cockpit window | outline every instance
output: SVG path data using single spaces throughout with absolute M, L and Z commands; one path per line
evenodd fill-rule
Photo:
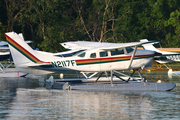
M 127 54 L 128 53 L 129 53 L 133 51 L 134 49 L 131 47 L 126 47 Z
M 83 53 L 83 51 L 86 51 L 84 50 L 80 50 L 75 53 L 73 53 L 73 56 L 77 56 Z M 72 54 L 72 53 L 71 52 L 71 54 Z
M 86 50 L 80 50 L 72 53 L 70 54 L 75 55 L 76 55 L 81 52 Z
M 90 58 L 96 58 L 96 53 L 91 53 Z
M 80 54 L 79 53 L 78 57 L 84 57 L 85 56 L 85 52 L 84 52 Z
M 100 57 L 104 57 L 108 56 L 108 52 L 106 51 L 102 51 L 104 52 L 100 52 Z
M 111 52 L 111 56 L 117 55 L 124 54 L 124 52 L 123 48 L 118 48 L 120 49 L 112 49 Z

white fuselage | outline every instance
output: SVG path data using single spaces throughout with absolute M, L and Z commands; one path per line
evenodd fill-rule
M 46 62 L 50 62 L 52 65 L 37 66 L 38 69 L 50 71 L 53 72 L 51 71 L 71 70 L 79 71 L 98 72 L 104 71 L 119 70 L 123 70 L 136 69 L 150 66 L 152 63 L 153 58 L 154 60 L 154 53 L 153 51 L 143 50 L 137 50 L 134 57 L 132 64 L 130 66 L 130 60 L 133 53 L 133 48 L 132 50 L 128 52 L 125 47 L 122 49 L 118 51 L 112 50 L 94 50 L 96 49 L 88 50 L 84 51 L 74 56 L 70 57 L 52 57 L 48 59 L 46 59 Z M 24 66 L 23 67 L 22 64 L 17 68 L 21 67 L 21 69 L 26 69 L 28 73 L 33 73 L 33 75 L 35 70 L 37 74 L 38 72 L 35 67 L 32 68 Z M 116 55 L 116 52 L 120 52 L 118 53 Z

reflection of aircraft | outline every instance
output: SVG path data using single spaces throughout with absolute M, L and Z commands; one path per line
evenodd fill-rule
M 145 48 L 143 49 L 155 51 L 162 54 L 160 57 L 154 59 L 159 63 L 163 63 L 176 62 L 180 62 L 180 53 L 172 52 L 164 52 L 157 49 L 153 46 L 153 43 L 151 43 L 147 44 L 141 45 Z M 143 42 L 148 42 L 148 40 L 146 39 L 144 39 L 139 41 Z
M 137 84 L 140 85 L 138 88 L 134 88 L 134 84 L 129 84 L 130 86 L 124 89 L 137 89 L 141 90 L 144 89 L 148 90 L 152 89 L 161 90 L 171 90 L 176 86 L 173 84 L 159 84 L 155 83 L 155 84 L 148 83 L 147 86 L 143 84 L 144 80 L 140 74 L 140 69 L 150 66 L 154 58 L 155 52 L 147 50 L 137 50 L 137 46 L 148 43 L 151 41 L 145 42 L 122 43 L 116 44 L 110 44 L 97 45 L 97 48 L 88 49 L 74 55 L 70 57 L 65 57 L 53 56 L 55 55 L 50 53 L 44 52 L 38 52 L 34 50 L 25 43 L 17 34 L 13 32 L 8 32 L 10 33 L 5 33 L 6 38 L 9 44 L 9 46 L 15 65 L 18 70 L 34 74 L 45 74 L 63 70 L 83 71 L 92 72 L 99 72 L 110 71 L 111 75 L 111 85 L 113 85 L 113 75 L 120 78 L 119 76 L 115 75 L 115 73 L 121 74 L 118 70 L 128 70 L 133 69 L 134 71 L 126 82 L 127 83 L 136 70 L 141 78 L 142 84 Z M 122 89 L 121 84 L 120 84 L 115 88 Z M 130 46 L 135 46 L 135 49 L 134 49 Z M 96 83 L 99 78 L 102 74 L 97 78 Z M 105 85 L 104 87 L 110 88 Z M 97 43 L 100 44 L 102 43 Z

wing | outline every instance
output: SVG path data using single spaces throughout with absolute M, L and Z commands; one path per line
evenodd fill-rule
M 9 47 L 0 47 L 0 50 L 9 50 Z
M 69 49 L 89 49 L 101 47 L 109 46 L 117 43 L 111 43 L 99 42 L 85 41 L 76 41 L 74 42 L 68 42 L 60 43 L 64 48 Z
M 0 44 L 0 46 L 4 46 L 9 44 L 8 43 L 4 41 L 1 41 Z
M 116 49 L 120 48 L 129 47 L 138 46 L 151 43 L 158 43 L 158 41 L 140 41 L 142 42 L 138 42 L 124 43 L 118 43 L 112 44 L 104 47 L 98 48 L 104 50 Z
M 99 42 L 83 41 L 77 41 L 75 42 L 68 42 L 60 43 L 61 45 L 67 49 L 87 49 L 98 48 L 106 50 L 109 49 L 123 48 L 124 47 L 137 46 L 150 43 L 156 43 L 159 41 L 143 41 L 139 42 L 125 43 L 111 43 Z

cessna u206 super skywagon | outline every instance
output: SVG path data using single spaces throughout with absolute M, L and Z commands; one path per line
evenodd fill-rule
M 92 72 L 99 72 L 110 71 L 111 73 L 111 88 L 106 84 L 100 87 L 93 85 L 93 90 L 98 90 L 102 88 L 107 88 L 108 90 L 115 89 L 120 90 L 124 90 L 128 87 L 124 87 L 120 84 L 113 85 L 113 76 L 116 72 L 122 74 L 116 70 L 128 70 L 133 69 L 134 71 L 132 75 L 129 78 L 133 75 L 136 70 L 142 79 L 141 80 L 141 86 L 137 87 L 136 90 L 145 90 L 143 89 L 150 90 L 169 90 L 174 89 L 175 85 L 170 83 L 164 84 L 156 84 L 158 83 L 153 84 L 149 83 L 144 86 L 144 80 L 141 76 L 139 70 L 144 68 L 150 66 L 155 55 L 155 51 L 143 50 L 137 50 L 137 46 L 148 43 L 150 42 L 143 42 L 123 43 L 107 45 L 102 45 L 104 46 L 95 48 L 85 50 L 70 57 L 63 57 L 55 56 L 54 54 L 45 52 L 39 52 L 35 51 L 24 42 L 21 37 L 20 37 L 14 32 L 5 33 L 6 38 L 9 44 L 9 46 L 16 68 L 21 71 L 34 74 L 45 74 L 63 70 L 85 71 Z M 129 79 L 125 81 L 129 83 L 128 91 L 130 89 L 134 90 L 134 84 L 130 84 Z M 82 84 L 80 88 L 71 88 L 74 89 L 81 89 L 85 88 L 88 89 L 92 89 L 92 86 L 84 87 L 83 88 Z M 135 49 L 131 48 L 131 46 L 135 46 Z

